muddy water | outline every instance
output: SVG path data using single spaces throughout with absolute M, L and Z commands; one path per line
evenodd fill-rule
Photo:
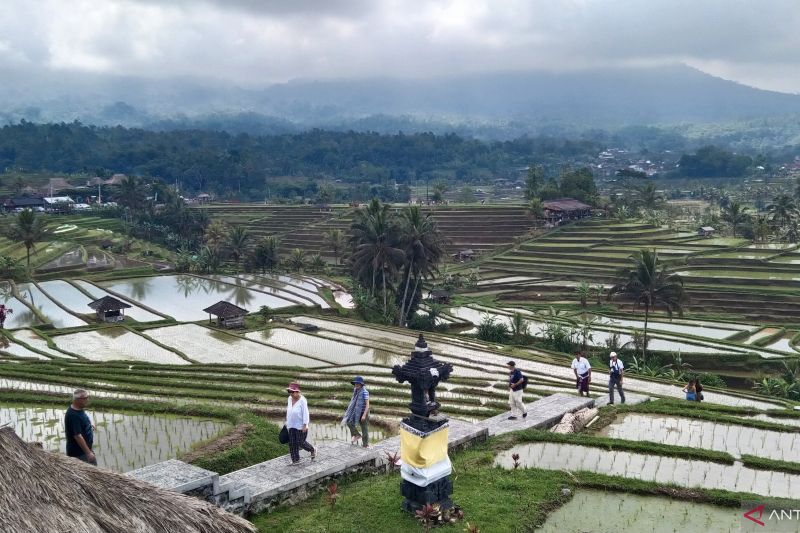
M 617 418 L 612 424 L 600 430 L 600 434 L 608 437 L 627 440 L 644 440 L 677 446 L 725 451 L 737 458 L 745 454 L 778 460 L 795 461 L 800 457 L 800 434 L 796 433 L 770 431 L 748 427 L 717 423 L 687 418 L 645 414 L 630 413 Z
M 97 456 L 99 466 L 119 472 L 125 472 L 176 457 L 191 448 L 193 444 L 214 438 L 229 426 L 219 421 L 203 420 L 194 418 L 150 415 L 137 415 L 95 411 L 90 407 L 86 412 L 96 427 L 94 450 Z M 23 440 L 42 443 L 46 450 L 65 452 L 66 444 L 63 427 L 63 420 L 65 409 L 45 408 L 6 407 L 0 406 L 0 426 L 9 423 Z
M 590 490 L 579 490 L 570 501 L 549 515 L 544 525 L 535 531 L 543 533 L 591 532 L 640 533 L 644 532 L 661 533 L 673 533 L 681 531 L 697 531 L 721 533 L 739 533 L 742 519 L 737 508 L 728 508 L 651 496 L 643 496 L 627 493 L 621 494 Z
M 507 469 L 513 468 L 512 454 L 520 454 L 520 467 L 553 470 L 586 471 L 685 487 L 711 487 L 730 491 L 751 493 L 766 496 L 785 498 L 795 498 L 800 481 L 800 475 L 750 469 L 737 462 L 733 465 L 725 465 L 697 460 L 682 459 L 622 451 L 610 451 L 598 448 L 568 444 L 542 443 L 532 443 L 514 447 L 497 455 L 495 464 Z

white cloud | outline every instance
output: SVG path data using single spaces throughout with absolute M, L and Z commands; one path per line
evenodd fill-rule
M 0 67 L 27 65 L 40 70 L 102 72 L 157 77 L 187 76 L 216 79 L 251 86 L 297 78 L 375 76 L 422 76 L 480 71 L 536 68 L 561 69 L 684 62 L 721 76 L 766 88 L 800 92 L 800 60 L 795 52 L 800 48 L 800 4 L 795 0 L 750 1 L 746 0 L 569 0 L 553 1 L 531 0 L 174 0 L 170 2 L 151 0 L 42 0 L 4 0 L 0 9 Z

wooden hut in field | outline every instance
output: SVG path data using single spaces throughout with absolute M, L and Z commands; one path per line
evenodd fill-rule
M 23 442 L 10 427 L 0 430 L 0 532 L 48 533 L 59 532 L 82 533 L 225 533 L 256 533 L 256 528 L 251 523 L 199 498 L 188 496 L 94 466 Z
M 123 321 L 125 317 L 124 310 L 132 307 L 131 305 L 111 296 L 105 296 L 101 298 L 89 303 L 89 307 L 95 310 L 98 320 L 104 322 L 110 323 Z
M 216 321 L 216 325 L 220 327 L 230 328 L 237 327 L 244 327 L 244 317 L 248 314 L 247 310 L 226 301 L 220 301 L 203 310 L 209 314 L 209 320 L 213 325 L 214 321 L 211 317 L 212 315 L 217 317 Z

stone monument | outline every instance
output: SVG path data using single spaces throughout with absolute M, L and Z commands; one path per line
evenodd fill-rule
M 421 333 L 409 360 L 405 365 L 394 365 L 392 372 L 399 383 L 409 382 L 412 390 L 411 415 L 403 419 L 400 425 L 400 452 L 402 461 L 401 472 L 401 492 L 404 497 L 403 510 L 415 512 L 427 504 L 438 504 L 442 512 L 454 506 L 450 496 L 453 490 L 450 478 L 452 467 L 448 454 L 449 423 L 447 418 L 438 413 L 440 405 L 436 400 L 436 388 L 440 381 L 447 381 L 453 369 L 452 365 L 435 360 Z

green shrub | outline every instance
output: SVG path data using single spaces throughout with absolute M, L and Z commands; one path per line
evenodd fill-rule
M 485 315 L 477 328 L 477 338 L 486 342 L 505 343 L 510 339 L 511 334 L 507 325 L 504 323 L 497 321 L 496 317 Z

